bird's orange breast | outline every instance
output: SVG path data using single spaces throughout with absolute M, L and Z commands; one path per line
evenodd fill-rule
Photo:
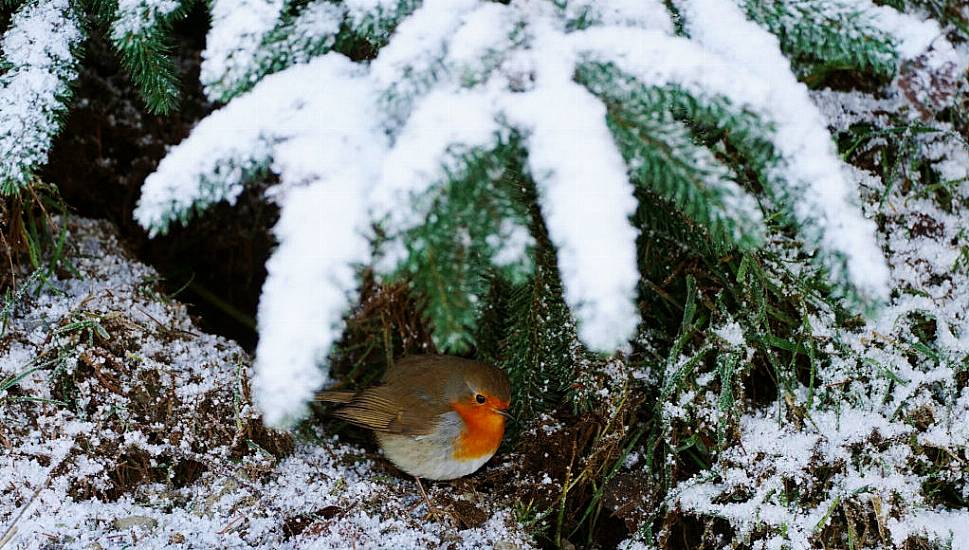
M 505 418 L 489 408 L 461 403 L 453 403 L 452 407 L 461 417 L 464 422 L 464 427 L 458 439 L 455 443 L 453 457 L 458 460 L 473 460 L 494 453 L 498 447 L 504 434 Z

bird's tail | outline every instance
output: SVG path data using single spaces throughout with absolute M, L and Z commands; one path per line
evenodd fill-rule
M 319 401 L 337 403 L 347 403 L 351 402 L 357 392 L 353 391 L 323 391 L 316 394 L 314 398 L 315 401 Z

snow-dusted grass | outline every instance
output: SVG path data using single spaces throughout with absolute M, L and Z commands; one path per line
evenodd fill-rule
M 882 100 L 861 93 L 823 91 L 812 94 L 833 130 L 861 137 L 850 158 L 885 175 L 854 167 L 847 174 L 861 188 L 866 215 L 880 219 L 879 243 L 889 260 L 891 299 L 876 317 L 854 326 L 838 321 L 833 310 L 813 300 L 795 337 L 808 372 L 795 377 L 795 363 L 775 369 L 778 397 L 770 402 L 740 401 L 741 409 L 723 407 L 724 386 L 741 395 L 757 389 L 724 379 L 719 367 L 700 367 L 663 406 L 663 418 L 673 438 L 715 433 L 725 420 L 732 434 L 721 451 L 709 451 L 714 463 L 671 486 L 666 502 L 673 513 L 702 521 L 725 520 L 704 547 L 733 544 L 760 549 L 779 548 L 804 549 L 843 544 L 861 548 L 968 548 L 969 433 L 964 424 L 969 415 L 969 272 L 966 266 L 969 187 L 965 164 L 958 168 L 943 159 L 966 159 L 966 141 L 946 123 L 931 122 L 931 131 L 901 132 L 905 125 L 921 125 L 919 112 L 896 87 Z M 714 331 L 749 360 L 758 352 L 732 319 Z M 909 166 L 933 166 L 946 193 L 933 192 L 923 173 Z M 898 169 L 876 162 L 887 147 L 899 153 Z M 780 258 L 788 255 L 779 245 L 773 250 Z

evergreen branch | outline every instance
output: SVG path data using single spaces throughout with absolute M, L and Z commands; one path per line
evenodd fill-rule
M 253 86 L 258 79 L 250 81 L 251 68 L 266 35 L 278 25 L 283 13 L 283 0 L 210 0 L 209 5 L 211 28 L 208 34 L 201 67 L 200 78 L 205 94 L 210 100 L 227 102 L 229 98 L 240 93 L 244 88 Z
M 867 3 L 860 3 L 854 0 L 744 0 L 743 7 L 750 18 L 768 29 L 779 38 L 783 52 L 794 60 L 800 74 L 808 82 L 820 82 L 827 73 L 837 70 L 850 70 L 888 81 L 894 76 L 899 60 L 894 38 L 871 24 L 871 19 L 864 9 Z
M 299 63 L 306 63 L 311 59 L 332 50 L 346 12 L 345 7 L 323 0 L 316 0 L 296 10 L 282 12 L 272 28 L 267 30 L 256 47 L 250 52 L 245 64 L 236 66 L 220 75 L 212 75 L 207 72 L 203 81 L 208 97 L 224 103 L 247 91 L 263 77 Z
M 224 201 L 233 202 L 242 191 L 244 184 L 268 175 L 270 164 L 270 143 L 261 140 L 253 145 L 251 151 L 240 151 L 230 154 L 217 155 L 208 163 L 204 171 L 193 175 L 195 188 L 191 196 L 175 194 L 171 186 L 152 188 L 148 186 L 155 180 L 147 179 L 134 215 L 140 224 L 153 236 L 167 234 L 174 222 L 186 225 L 194 215 L 202 213 L 214 204 Z M 173 185 L 181 182 L 174 181 Z
M 438 0 L 434 2 L 427 2 L 414 12 L 397 31 L 396 40 L 384 47 L 371 65 L 371 72 L 380 91 L 379 105 L 384 116 L 388 133 L 394 134 L 406 123 L 416 103 L 434 84 L 447 76 L 448 68 L 445 61 L 448 50 L 448 41 L 462 25 L 462 19 L 480 5 L 472 0 Z
M 568 30 L 580 30 L 596 25 L 609 25 L 632 26 L 654 28 L 672 33 L 674 29 L 670 11 L 662 0 L 643 0 L 635 2 L 604 2 L 600 0 L 557 0 L 555 5 Z
M 32 1 L 23 4 L 15 14 L 2 40 L 2 55 L 6 70 L 0 76 L 0 195 L 13 195 L 28 183 L 35 170 L 45 163 L 54 137 L 60 129 L 71 95 L 71 84 L 77 76 L 78 51 L 84 36 L 77 14 L 68 0 Z
M 515 393 L 512 401 L 517 416 L 527 418 L 557 405 L 571 391 L 576 372 L 576 359 L 582 353 L 576 332 L 575 321 L 562 296 L 562 287 L 556 271 L 554 254 L 547 250 L 539 253 L 535 276 L 525 283 L 511 287 L 508 300 L 508 327 L 500 354 L 500 365 L 508 374 Z
M 201 77 L 207 97 L 224 103 L 249 90 L 263 77 L 335 50 L 352 55 L 363 47 L 374 53 L 387 42 L 397 23 L 419 7 L 421 2 L 417 0 L 399 0 L 395 6 L 336 3 L 328 0 L 312 0 L 308 2 L 294 2 L 266 1 L 252 7 L 265 13 L 258 26 L 236 24 L 236 12 L 243 12 L 247 7 L 216 1 L 213 7 L 213 25 L 215 38 L 207 48 Z
M 502 182 L 506 177 L 506 165 L 514 147 L 500 146 L 497 150 L 476 151 L 463 155 L 463 163 L 447 163 L 460 168 L 448 170 L 448 178 L 425 192 L 431 205 L 424 221 L 400 235 L 391 235 L 405 250 L 405 256 L 400 260 L 392 277 L 408 279 L 424 300 L 424 313 L 432 326 L 435 345 L 440 349 L 458 352 L 465 351 L 474 342 L 479 308 L 484 304 L 487 290 L 487 274 L 495 269 L 509 280 L 521 280 L 532 268 L 527 261 L 529 241 L 521 205 Z
M 576 323 L 571 310 L 565 302 L 563 286 L 558 272 L 556 253 L 539 209 L 535 182 L 523 177 L 516 186 L 524 192 L 520 203 L 530 205 L 531 231 L 536 240 L 533 275 L 521 283 L 513 283 L 502 277 L 495 277 L 487 303 L 488 310 L 495 309 L 503 315 L 500 321 L 485 315 L 491 327 L 499 331 L 493 336 L 497 341 L 490 353 L 508 375 L 514 392 L 512 402 L 518 418 L 529 418 L 561 403 L 563 398 L 571 394 L 579 366 L 578 362 L 584 352 L 578 338 Z
M 612 65 L 584 64 L 577 69 L 576 78 L 606 102 L 608 111 L 607 121 L 637 185 L 648 187 L 675 205 L 696 222 L 705 224 L 715 238 L 745 248 L 757 246 L 763 242 L 761 215 L 756 203 L 735 183 L 736 176 L 706 148 L 695 143 L 696 138 L 684 124 L 674 119 L 673 112 L 688 122 L 697 117 L 695 128 L 706 126 L 710 135 L 710 127 L 722 135 L 730 135 L 735 126 L 739 137 L 752 135 L 746 118 L 727 111 L 730 102 L 722 100 L 701 107 L 701 101 L 679 89 L 647 87 L 622 74 Z M 763 168 L 769 159 L 759 151 L 753 150 L 757 154 L 752 160 Z
M 192 0 L 119 0 L 114 6 L 110 37 L 120 55 L 123 64 L 136 85 L 149 111 L 155 114 L 168 114 L 177 106 L 180 97 L 176 67 L 170 56 L 171 48 L 169 41 L 172 23 L 185 16 L 191 7 Z
M 356 39 L 365 41 L 376 51 L 386 45 L 398 24 L 421 6 L 423 0 L 397 0 L 393 6 L 387 6 L 379 2 L 368 5 L 364 3 L 359 3 L 349 7 L 345 24 L 344 32 L 340 36 L 347 40 L 351 35 Z
M 722 52 L 724 59 L 734 65 L 747 67 L 755 77 L 769 83 L 771 94 L 759 101 L 763 114 L 777 126 L 772 141 L 779 154 L 779 162 L 774 169 L 770 191 L 796 228 L 817 263 L 824 268 L 835 285 L 834 290 L 854 306 L 869 310 L 886 300 L 888 293 L 888 271 L 883 255 L 874 237 L 875 226 L 857 207 L 857 189 L 846 178 L 841 160 L 836 157 L 832 139 L 806 89 L 790 72 L 790 64 L 779 49 L 775 38 L 755 24 L 730 0 L 679 0 L 688 32 L 706 49 Z M 891 9 L 882 8 L 893 12 L 886 17 L 896 24 L 909 24 Z M 734 35 L 743 33 L 745 43 L 738 47 Z M 721 32 L 725 26 L 737 28 L 729 34 Z

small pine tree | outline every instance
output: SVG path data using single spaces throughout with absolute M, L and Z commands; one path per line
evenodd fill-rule
M 407 279 L 422 294 L 437 345 L 447 352 L 499 345 L 492 336 L 475 338 L 497 292 L 512 297 L 504 342 L 534 365 L 543 348 L 521 339 L 549 321 L 570 326 L 591 351 L 612 351 L 630 340 L 639 321 L 635 299 L 642 266 L 637 265 L 636 208 L 654 210 L 653 218 L 684 216 L 707 236 L 714 250 L 754 250 L 779 231 L 797 235 L 846 304 L 867 309 L 885 298 L 887 272 L 870 223 L 862 217 L 828 132 L 798 76 L 815 82 L 834 70 L 851 70 L 889 79 L 903 58 L 928 49 L 932 25 L 865 1 L 817 0 L 761 1 L 677 0 L 670 2 L 514 1 L 508 4 L 468 0 L 305 2 L 215 0 L 201 75 L 207 96 L 226 105 L 201 122 L 146 181 L 135 218 L 154 235 L 220 201 L 234 202 L 247 181 L 271 171 L 281 179 L 271 196 L 283 209 L 275 233 L 280 245 L 271 259 L 259 311 L 260 335 L 255 374 L 256 399 L 269 423 L 280 425 L 298 419 L 313 392 L 328 379 L 323 365 L 352 299 L 355 265 L 373 265 L 385 280 Z M 559 291 L 567 309 L 528 310 L 513 304 L 548 298 Z M 927 32 L 897 33 L 901 22 Z M 547 245 L 536 246 L 539 228 L 547 232 Z M 553 270 L 536 258 L 554 254 Z M 555 346 L 566 355 L 575 348 Z

